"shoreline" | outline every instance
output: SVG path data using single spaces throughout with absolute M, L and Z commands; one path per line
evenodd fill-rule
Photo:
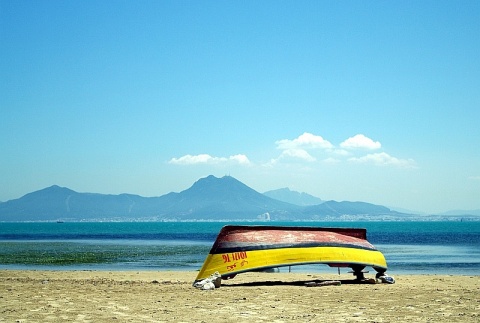
M 194 268 L 180 267 L 154 267 L 150 268 L 140 267 L 131 267 L 111 266 L 107 267 L 101 266 L 94 266 L 90 267 L 82 266 L 48 266 L 26 265 L 0 265 L 0 272 L 4 271 L 19 272 L 94 272 L 102 273 L 103 272 L 113 273 L 146 272 L 144 273 L 153 272 L 163 273 L 176 272 L 192 272 L 199 273 L 202 264 Z M 433 268 L 429 270 L 425 269 L 401 269 L 389 267 L 386 273 L 392 276 L 476 276 L 480 276 L 480 269 L 476 268 L 472 269 L 463 269 L 459 268 L 454 270 L 450 268 L 443 269 Z M 326 276 L 332 275 L 337 276 L 337 269 L 326 265 L 318 265 L 314 267 L 307 267 L 310 265 L 295 265 L 288 269 L 289 266 L 277 267 L 280 271 L 271 272 L 278 275 L 288 274 Z M 349 268 L 341 268 L 341 274 L 343 277 L 348 276 Z M 375 272 L 372 268 L 367 266 L 366 268 L 370 273 L 365 275 L 375 276 Z
M 305 322 L 412 322 L 477 322 L 480 318 L 480 277 L 475 275 L 394 275 L 396 284 L 347 284 L 353 280 L 352 274 L 296 273 L 243 273 L 230 280 L 223 280 L 220 288 L 208 291 L 195 289 L 192 285 L 197 271 L 109 271 L 85 270 L 71 271 L 19 270 L 1 269 L 0 274 L 0 322 L 47 321 L 104 322 L 116 321 L 121 322 L 224 322 L 228 321 L 287 322 L 298 320 Z M 318 280 L 340 280 L 344 282 L 339 286 L 306 287 L 305 282 Z M 370 273 L 367 278 L 374 276 Z

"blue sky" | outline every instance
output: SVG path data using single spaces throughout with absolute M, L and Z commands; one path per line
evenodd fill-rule
M 55 184 L 81 192 L 117 194 L 125 192 L 145 196 L 157 196 L 186 189 L 201 177 L 230 175 L 260 192 L 285 187 L 317 196 L 323 199 L 361 201 L 426 212 L 437 212 L 455 209 L 480 209 L 480 1 L 70 1 L 0 1 L 0 202 Z

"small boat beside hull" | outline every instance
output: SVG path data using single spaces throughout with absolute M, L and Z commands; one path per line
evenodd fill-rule
M 387 266 L 384 255 L 366 240 L 366 229 L 336 228 L 305 227 L 266 226 L 225 226 L 221 230 L 194 282 L 202 280 L 217 272 L 225 279 L 244 272 L 264 270 L 277 267 L 313 264 L 326 264 L 332 267 L 350 267 L 357 273 L 367 266 L 372 266 L 378 273 L 383 273 L 387 270 Z

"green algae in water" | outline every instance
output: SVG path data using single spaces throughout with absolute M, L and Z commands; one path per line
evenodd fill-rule
M 171 266 L 175 267 L 198 263 L 199 261 L 203 261 L 205 254 L 208 254 L 208 246 L 195 246 L 149 245 L 105 244 L 66 242 L 54 242 L 50 241 L 30 242 L 23 241 L 21 242 L 0 242 L 0 265 L 19 265 L 64 266 L 106 264 L 117 264 L 121 263 L 126 264 L 137 263 L 146 266 Z
M 70 243 L 54 242 L 0 242 L 0 264 L 44 265 L 66 265 L 85 264 L 108 263 L 113 262 L 118 259 L 119 254 L 111 250 L 102 250 L 98 248 L 85 248 L 85 246 Z

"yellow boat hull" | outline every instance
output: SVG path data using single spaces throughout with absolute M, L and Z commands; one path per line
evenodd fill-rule
M 288 227 L 228 226 L 223 228 L 197 276 L 195 281 L 199 281 L 209 277 L 213 273 L 218 272 L 224 278 L 232 277 L 240 273 L 278 267 L 311 264 L 326 264 L 333 267 L 350 267 L 360 270 L 369 265 L 379 272 L 387 271 L 387 264 L 383 254 L 366 241 L 366 231 L 361 236 L 356 230 L 351 233 L 349 228 L 346 233 L 338 229 L 329 230 L 321 227 L 318 231 L 314 228 Z

